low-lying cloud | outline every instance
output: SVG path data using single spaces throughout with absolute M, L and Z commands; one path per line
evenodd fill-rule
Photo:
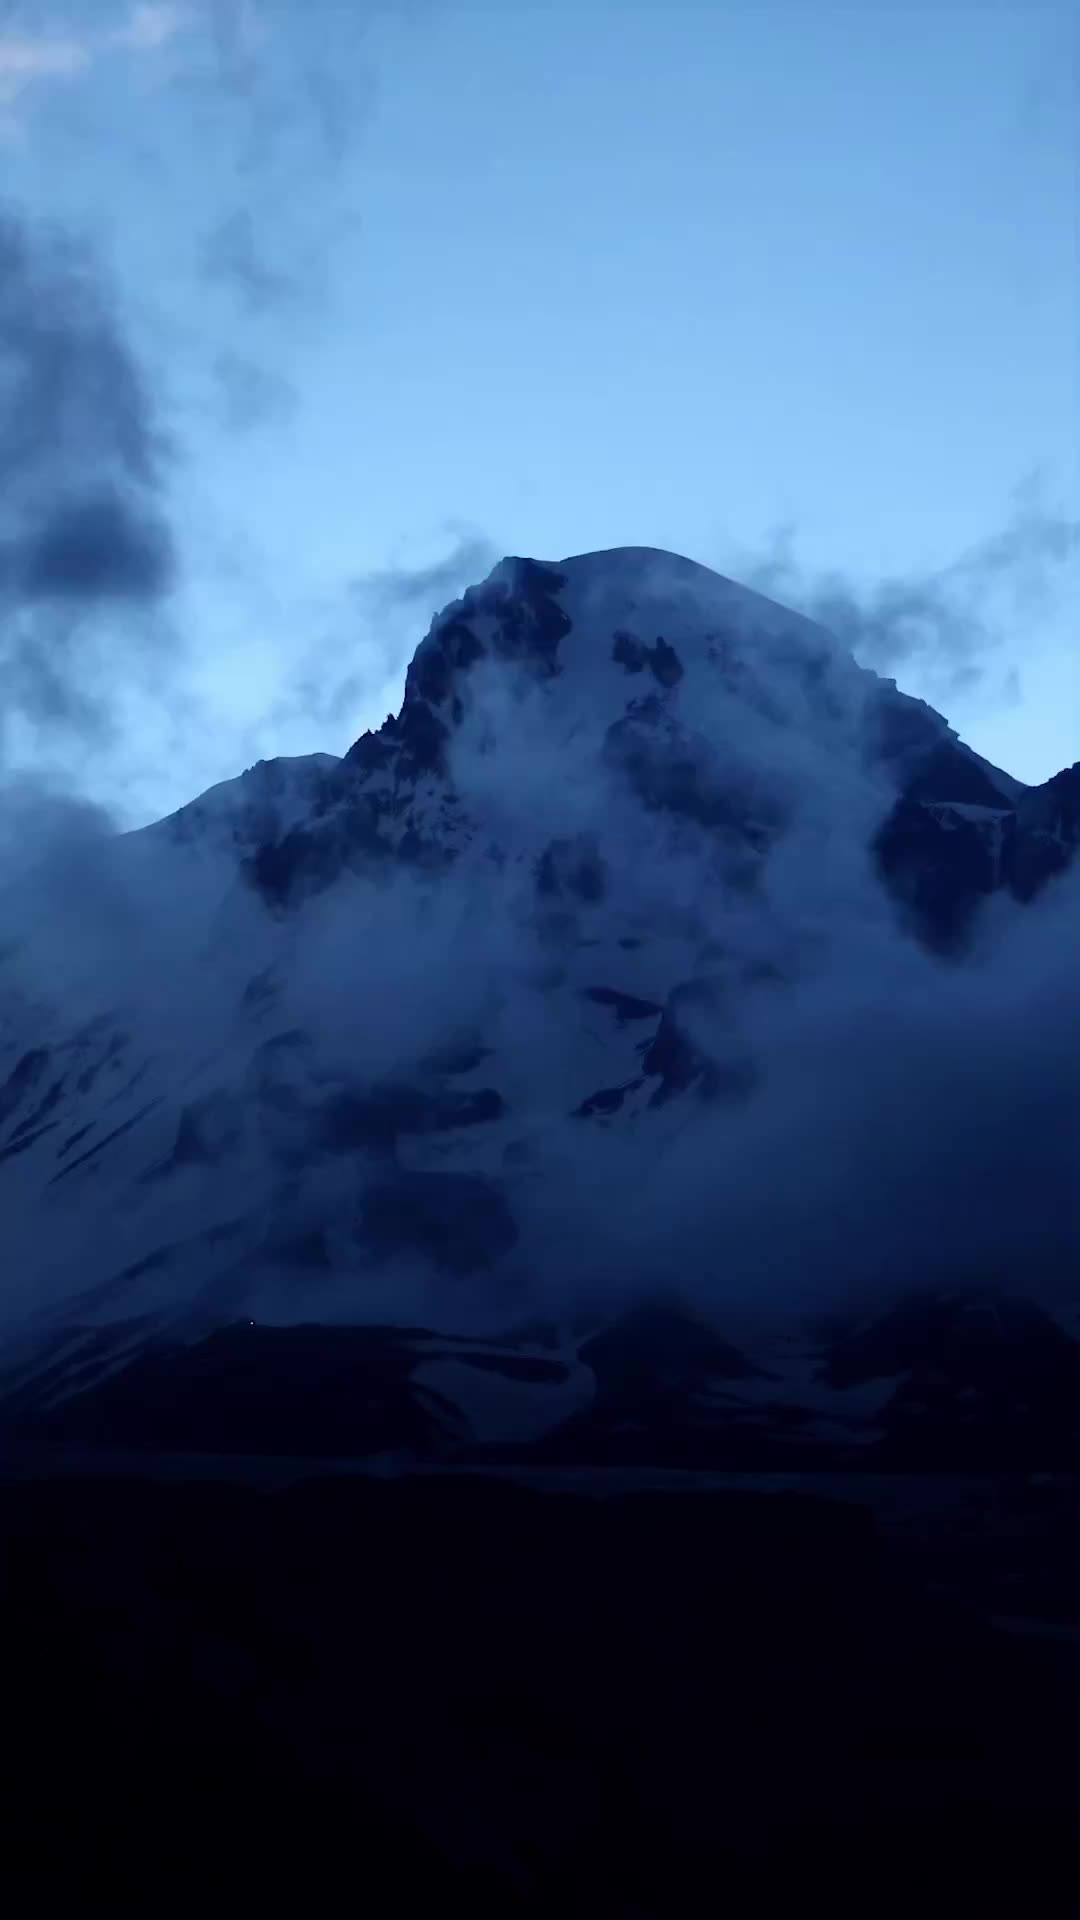
M 316 1284 L 266 1266 L 267 1312 L 361 1317 L 398 1312 L 461 1327 L 626 1303 L 659 1288 L 695 1299 L 719 1318 L 875 1307 L 919 1286 L 998 1286 L 1051 1299 L 1073 1292 L 1080 1249 L 1080 1010 L 1074 958 L 1080 915 L 1075 869 L 1025 908 L 1003 896 L 988 903 L 965 956 L 942 962 L 909 935 L 876 872 L 868 838 L 890 803 L 889 787 L 862 755 L 857 699 L 823 702 L 817 726 L 805 710 L 797 658 L 758 649 L 751 664 L 762 699 L 745 734 L 761 788 L 780 783 L 789 819 L 754 883 L 728 877 L 716 829 L 647 805 L 603 748 L 603 728 L 555 726 L 546 690 L 481 674 L 450 765 L 472 848 L 442 875 L 400 860 L 338 875 L 285 909 L 266 906 L 231 845 L 227 818 L 189 851 L 153 834 L 114 848 L 93 889 L 74 890 L 84 977 L 89 934 L 97 980 L 151 1062 L 140 1099 L 180 1078 L 154 1122 L 155 1155 L 170 1153 L 180 1101 L 217 1116 L 225 1160 L 145 1191 L 169 1201 L 169 1234 L 245 1206 L 252 1254 L 235 1287 L 260 1288 L 260 1237 L 328 1232 L 332 1262 Z M 479 1175 L 504 1194 L 519 1237 L 491 1271 L 448 1278 L 407 1250 L 376 1271 L 351 1232 L 366 1189 L 400 1167 Z M 446 1090 L 437 1059 L 475 1057 L 474 1083 L 499 1096 L 502 1116 L 432 1141 L 406 1133 L 400 1156 L 319 1145 L 328 1112 L 348 1121 L 377 1089 Z M 651 1105 L 641 1047 L 691 979 L 709 989 L 679 1013 L 684 1037 L 719 1069 L 719 1095 L 691 1086 Z M 594 886 L 544 893 L 536 856 L 560 832 L 593 847 Z M 119 1233 L 128 1258 L 145 1251 L 138 1231 L 166 1232 L 148 1200 L 99 1224 L 105 1246 Z M 724 724 L 698 699 L 692 720 L 720 742 L 745 710 L 746 674 Z M 302 819 L 317 837 L 337 789 L 310 793 Z M 585 1098 L 634 1082 L 608 1118 L 580 1111 Z M 185 1284 L 182 1258 L 154 1280 L 162 1303 Z M 393 586 L 409 602 L 427 590 L 410 579 Z

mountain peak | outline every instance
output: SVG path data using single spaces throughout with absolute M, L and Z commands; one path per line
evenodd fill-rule
M 482 857 L 543 859 L 545 848 L 578 842 L 627 804 L 678 834 L 705 829 L 746 881 L 795 816 L 828 813 L 842 788 L 851 831 L 867 840 L 895 794 L 1009 810 L 1017 788 L 964 748 L 941 715 L 858 663 L 825 628 L 685 556 L 647 547 L 621 547 L 546 561 L 511 554 L 436 616 L 410 662 L 400 711 L 357 741 L 327 779 L 312 819 L 260 853 L 252 870 L 262 893 L 282 905 L 300 889 L 325 886 L 339 869 L 393 856 L 438 869 L 471 848 Z
M 732 698 L 774 718 L 802 718 L 799 698 L 822 696 L 826 679 L 848 706 L 872 681 L 821 627 L 681 555 L 630 546 L 574 556 L 555 563 L 508 555 L 479 583 L 438 613 L 409 666 L 402 710 L 375 735 L 365 736 L 346 757 L 350 762 L 383 767 L 387 748 L 402 749 L 415 772 L 445 771 L 449 743 L 472 709 L 498 707 L 509 680 L 519 707 L 529 684 L 547 689 L 546 722 L 553 739 L 602 731 L 658 701 L 688 716 L 703 698 L 710 707 Z
M 472 1313 L 457 1288 L 475 1286 L 477 1318 L 539 1282 L 570 1293 L 707 1280 L 726 1246 L 731 1282 L 751 1291 L 772 1258 L 756 1224 L 773 1213 L 770 1161 L 781 1160 L 819 1235 L 776 1255 L 844 1270 L 852 1252 L 801 1183 L 815 1165 L 817 1117 L 790 1165 L 789 1061 L 809 1045 L 831 1083 L 866 1040 L 860 1008 L 883 953 L 917 1000 L 931 974 L 918 945 L 961 956 L 983 902 L 997 891 L 1030 901 L 1070 860 L 1080 835 L 1077 770 L 1025 792 L 967 750 L 939 713 L 858 664 L 827 631 L 678 554 L 634 546 L 547 562 L 511 555 L 435 618 L 411 661 L 400 711 L 346 754 L 262 763 L 150 831 L 111 842 L 107 887 L 64 888 L 54 916 L 0 962 L 0 1202 L 22 1297 L 65 1302 L 78 1284 L 90 1321 L 144 1315 L 328 1314 Z M 924 1099 L 906 1065 L 901 1085 L 885 1070 L 875 1114 L 894 1160 L 922 1138 Z M 744 1167 L 758 1171 L 753 1232 L 737 1232 Z M 859 1069 L 851 1140 L 879 1083 Z M 926 1259 L 914 1227 L 887 1259 Z M 948 1073 L 937 1073 L 935 1099 L 949 1107 Z

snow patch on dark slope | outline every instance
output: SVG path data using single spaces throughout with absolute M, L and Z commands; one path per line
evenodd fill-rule
M 510 558 L 434 620 L 409 669 L 401 710 L 346 754 L 263 763 L 154 826 L 15 873 L 0 896 L 0 1196 L 5 1238 L 3 1321 L 20 1366 L 76 1337 L 78 1353 L 165 1340 L 183 1354 L 226 1323 L 339 1326 L 386 1321 L 484 1340 L 520 1321 L 592 1314 L 595 1325 L 673 1289 L 726 1340 L 725 1323 L 754 1303 L 796 1326 L 811 1309 L 881 1312 L 906 1288 L 996 1283 L 1065 1311 L 1079 1251 L 1076 972 L 1078 768 L 1028 790 L 966 749 L 940 715 L 858 664 L 820 627 L 691 562 L 644 548 L 545 562 Z

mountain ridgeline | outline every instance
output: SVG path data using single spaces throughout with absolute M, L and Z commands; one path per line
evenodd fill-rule
M 892 1457 L 1071 1449 L 1077 1361 L 1071 1279 L 1079 1249 L 1074 969 L 1080 764 L 1033 788 L 988 765 L 929 707 L 858 664 L 816 624 L 675 555 L 631 548 L 548 563 L 510 558 L 435 619 L 409 665 L 401 710 L 344 755 L 263 762 L 151 827 L 101 843 L 78 867 L 19 876 L 0 899 L 0 1158 L 7 1418 L 68 1439 L 128 1446 L 334 1452 L 526 1446 L 559 1457 L 789 1458 L 881 1447 Z M 1017 1366 L 1030 1404 L 1009 1426 Z

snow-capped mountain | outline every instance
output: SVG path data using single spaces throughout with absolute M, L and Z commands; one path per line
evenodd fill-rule
M 445 1409 L 491 1350 L 488 1394 L 464 1431 L 496 1438 L 495 1375 L 540 1393 L 508 1395 L 505 1431 L 531 1439 L 593 1403 L 585 1344 L 641 1299 L 676 1289 L 717 1324 L 737 1317 L 741 1402 L 774 1404 L 782 1371 L 744 1356 L 817 1306 L 880 1308 L 906 1283 L 1017 1282 L 1017 1232 L 1040 1278 L 1057 1283 L 1072 1254 L 1070 1065 L 1038 1024 L 990 1064 L 985 1043 L 1057 989 L 1064 875 L 1080 838 L 1080 765 L 1030 790 L 968 750 L 939 714 L 854 662 L 824 630 L 758 595 L 672 554 L 629 548 L 549 564 L 511 558 L 436 618 L 410 664 L 401 711 L 345 755 L 262 763 L 151 827 L 22 871 L 0 902 L 0 1172 L 6 1353 L 21 1405 L 54 1406 L 138 1367 L 153 1374 L 198 1346 L 212 1372 L 237 1363 L 227 1328 L 337 1327 L 338 1353 L 377 1322 L 428 1327 L 422 1383 Z M 1052 1151 L 1033 1231 L 1014 1136 L 1017 1103 L 1045 1096 Z

